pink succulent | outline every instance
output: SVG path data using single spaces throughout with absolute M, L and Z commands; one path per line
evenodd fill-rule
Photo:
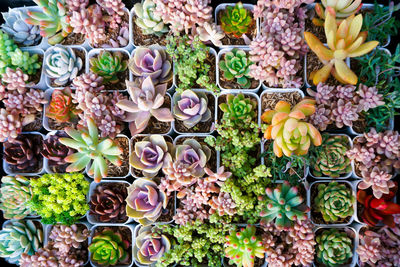
M 384 103 L 382 94 L 379 94 L 377 88 L 375 87 L 369 87 L 365 85 L 361 84 L 360 84 L 357 92 L 358 96 L 355 100 L 358 102 L 360 111 L 369 111 L 367 110 L 386 104 Z
M 374 196 L 378 199 L 382 197 L 383 194 L 387 194 L 389 193 L 389 189 L 395 186 L 394 182 L 390 180 L 393 176 L 393 175 L 381 170 L 378 167 L 374 166 L 371 171 L 367 169 L 362 171 L 362 175 L 363 179 L 364 180 L 359 183 L 358 188 L 364 190 L 370 187 L 372 187 L 373 192 Z

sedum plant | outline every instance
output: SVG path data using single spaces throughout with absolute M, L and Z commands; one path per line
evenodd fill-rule
M 219 61 L 219 68 L 223 71 L 225 79 L 230 80 L 236 78 L 237 83 L 243 88 L 249 88 L 251 84 L 250 77 L 249 72 L 250 74 L 250 66 L 252 63 L 249 58 L 245 51 L 241 49 L 234 49 L 224 54 L 224 60 Z
M 304 99 L 293 107 L 292 110 L 289 103 L 285 101 L 279 101 L 276 105 L 274 110 L 268 110 L 263 113 L 261 117 L 262 121 L 266 122 L 268 126 L 264 134 L 265 139 L 274 139 L 273 150 L 276 156 L 280 157 L 283 155 L 290 157 L 293 153 L 296 155 L 304 155 L 308 153 L 308 150 L 312 142 L 314 146 L 320 146 L 322 142 L 322 137 L 318 130 L 311 124 L 303 121 L 307 117 L 311 115 L 315 112 L 315 100 L 308 99 Z
M 316 3 L 315 8 L 316 15 L 320 18 L 313 18 L 312 22 L 317 26 L 324 26 L 324 22 L 326 18 L 326 9 L 329 7 L 334 10 L 336 14 L 336 18 L 339 23 L 348 17 L 356 13 L 361 9 L 362 5 L 362 0 L 322 0 L 321 3 Z
M 361 14 L 356 16 L 352 15 L 344 20 L 338 25 L 336 19 L 336 13 L 333 8 L 328 7 L 326 13 L 326 19 L 324 25 L 325 33 L 327 40 L 328 48 L 314 35 L 309 32 L 304 32 L 305 39 L 310 48 L 318 57 L 324 65 L 320 70 L 316 70 L 311 73 L 310 77 L 313 81 L 314 85 L 318 85 L 321 82 L 325 82 L 329 77 L 331 73 L 340 83 L 356 85 L 358 81 L 358 77 L 345 63 L 346 58 L 358 57 L 367 54 L 377 46 L 380 43 L 376 41 L 371 41 L 364 43 L 369 32 L 360 32 L 363 22 L 363 18 Z
M 0 199 L 0 208 L 3 212 L 4 219 L 23 219 L 27 216 L 31 214 L 32 212 L 28 204 L 32 197 L 32 190 L 28 179 L 20 175 L 16 175 L 15 177 L 9 176 L 5 176 L 1 178 Z
M 55 120 L 58 122 L 72 122 L 78 119 L 77 115 L 82 111 L 77 108 L 75 103 L 73 103 L 72 90 L 68 87 L 61 89 L 55 89 L 51 96 L 51 100 L 49 104 L 46 109 L 46 116 Z
M 87 128 L 83 128 L 76 130 L 70 127 L 65 128 L 65 132 L 72 138 L 60 138 L 59 141 L 66 146 L 77 150 L 77 152 L 64 158 L 66 162 L 71 163 L 66 170 L 68 172 L 75 172 L 80 171 L 90 164 L 91 164 L 87 174 L 93 175 L 96 182 L 100 182 L 102 178 L 107 176 L 107 168 L 108 170 L 107 160 L 116 166 L 121 166 L 122 162 L 119 156 L 123 153 L 123 149 L 117 146 L 113 140 L 109 138 L 99 138 L 99 135 L 97 127 L 92 118 L 86 120 Z
M 262 239 L 256 235 L 256 227 L 248 225 L 246 228 L 241 228 L 240 231 L 231 231 L 230 235 L 226 236 L 225 251 L 225 256 L 229 258 L 229 265 L 234 263 L 238 266 L 245 266 L 249 267 L 254 266 L 254 261 L 256 257 L 263 259 L 265 256 L 265 249 L 263 245 Z
M 352 250 L 352 240 L 348 237 L 346 233 L 338 230 L 339 229 L 332 229 L 328 230 L 324 230 L 323 232 L 316 236 L 316 240 L 317 244 L 316 249 L 316 258 L 319 263 L 323 264 L 328 267 L 336 267 L 343 266 L 349 261 L 350 261 L 353 255 Z
M 97 57 L 90 58 L 90 63 L 91 65 L 90 70 L 94 73 L 102 77 L 104 83 L 111 83 L 113 84 L 119 82 L 118 73 L 123 72 L 127 69 L 128 63 L 127 61 L 123 59 L 123 54 L 120 52 L 113 52 L 102 50 Z
M 154 13 L 156 6 L 155 2 L 152 0 L 144 0 L 143 3 L 136 3 L 134 6 L 134 11 L 137 16 L 135 22 L 137 26 L 141 28 L 143 34 L 148 35 L 153 34 L 157 36 L 161 36 L 169 32 L 168 26 L 164 22 L 161 17 Z
M 250 26 L 254 23 L 251 11 L 246 9 L 240 1 L 234 6 L 227 6 L 223 13 L 221 17 L 221 27 L 223 31 L 227 34 L 232 35 L 236 38 L 241 38 L 243 34 L 247 34 L 249 32 Z
M 41 67 L 42 62 L 38 62 L 39 58 L 38 54 L 34 54 L 31 56 L 28 51 L 23 51 L 19 49 L 17 49 L 13 52 L 9 53 L 9 54 L 11 61 L 11 68 L 15 68 L 17 67 L 21 69 L 25 74 L 31 75 L 36 74 L 36 73 Z
M 334 223 L 353 215 L 354 211 L 353 207 L 355 200 L 351 188 L 349 188 L 343 183 L 339 183 L 335 181 L 331 182 L 327 185 L 323 183 L 318 184 L 317 189 L 317 195 L 314 200 L 315 211 L 321 213 L 323 218 L 325 222 L 330 223 Z
M 230 119 L 231 121 L 240 122 L 244 120 L 249 117 L 251 118 L 255 118 L 257 109 L 257 101 L 249 97 L 246 97 L 241 93 L 236 95 L 230 94 L 226 94 L 226 102 L 219 105 L 219 107 L 223 113 L 223 116 Z

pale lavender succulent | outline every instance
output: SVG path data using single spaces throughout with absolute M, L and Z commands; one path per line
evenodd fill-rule
M 11 91 L 16 90 L 18 93 L 23 94 L 26 92 L 26 88 L 29 87 L 33 86 L 35 84 L 32 82 L 28 83 L 29 77 L 27 74 L 23 73 L 23 72 L 19 67 L 15 70 L 14 70 L 10 68 L 6 68 L 6 72 L 3 74 L 2 78 L 2 82 L 7 84 L 7 90 Z
M 199 26 L 195 29 L 198 35 L 200 40 L 205 43 L 211 43 L 216 46 L 222 46 L 222 44 L 221 40 L 225 35 L 220 26 L 218 26 L 214 23 L 204 22 L 203 26 Z
M 256 18 L 264 17 L 266 12 L 268 12 L 272 7 L 276 12 L 282 9 L 286 9 L 290 12 L 292 13 L 294 12 L 296 8 L 303 4 L 310 4 L 315 1 L 313 0 L 258 0 L 256 5 L 254 9 L 254 13 Z
M 359 116 L 357 110 L 357 105 L 355 105 L 351 102 L 346 102 L 342 99 L 339 99 L 335 104 L 332 110 L 332 115 L 335 120 L 336 125 L 339 129 L 346 125 L 347 126 L 351 126 L 354 121 L 358 120 Z
M 322 131 L 326 130 L 327 126 L 332 123 L 331 114 L 331 110 L 326 107 L 322 104 L 318 105 L 316 108 L 316 112 L 309 117 L 310 119 L 311 124 L 316 126 L 318 129 L 318 130 Z
M 205 122 L 211 119 L 211 111 L 208 107 L 208 99 L 205 93 L 201 92 L 195 92 L 188 89 L 183 92 L 175 94 L 174 99 L 173 114 L 175 118 L 183 122 L 184 126 L 187 128 L 193 128 L 197 123 L 201 122 Z
M 339 85 L 335 88 L 336 90 L 336 98 L 341 99 L 348 101 L 352 100 L 354 96 L 355 93 L 354 92 L 356 88 L 355 86 L 351 85 Z
M 357 162 L 362 162 L 363 164 L 366 168 L 370 168 L 375 162 L 375 150 L 372 148 L 363 147 L 359 144 L 355 144 L 352 149 L 351 149 L 346 152 L 347 157 L 348 157 L 352 160 L 359 161 Z
M 308 88 L 307 91 L 310 96 L 314 97 L 318 104 L 322 104 L 329 105 L 331 104 L 334 97 L 335 88 L 334 86 L 330 86 L 326 84 L 322 83 L 319 83 L 316 88 L 316 91 L 311 90 L 311 88 Z
M 78 11 L 82 9 L 84 9 L 88 6 L 89 2 L 89 0 L 66 0 L 66 4 L 67 4 L 69 10 L 72 11 Z
M 390 174 L 383 170 L 381 170 L 376 166 L 371 169 L 373 170 L 366 169 L 361 172 L 363 179 L 360 183 L 359 182 L 358 188 L 363 190 L 367 189 L 371 187 L 373 191 L 373 196 L 374 194 L 375 198 L 380 199 L 381 198 L 383 194 L 387 194 L 389 193 L 389 189 L 395 186 L 395 183 L 390 179 L 394 176 Z
M 386 104 L 384 103 L 382 94 L 379 94 L 377 88 L 375 87 L 369 87 L 365 85 L 361 84 L 360 84 L 357 91 L 358 96 L 354 98 L 356 102 L 358 102 L 360 112 L 361 111 L 369 111 L 367 110 Z
M 381 235 L 372 231 L 365 231 L 365 233 L 364 234 L 360 236 L 360 243 L 356 251 L 359 256 L 361 266 L 365 266 L 365 263 L 372 265 L 376 264 L 377 262 L 381 260 L 383 255 L 382 256 L 381 250 L 383 249 L 382 244 L 380 239 Z
M 141 132 L 146 128 L 151 117 L 154 116 L 158 121 L 167 122 L 172 122 L 174 119 L 169 108 L 160 108 L 163 104 L 167 88 L 167 84 L 163 83 L 155 86 L 150 76 L 149 76 L 143 80 L 142 86 L 137 86 L 136 83 L 127 81 L 127 89 L 130 96 L 130 100 L 124 99 L 117 103 L 118 107 L 126 112 L 125 121 L 130 123 L 129 128 L 132 136 Z
M 18 116 L 8 113 L 7 110 L 2 108 L 1 110 L 0 108 L 0 142 L 4 142 L 8 138 L 16 138 L 18 135 L 22 130 L 22 124 L 18 117 Z
M 399 132 L 390 130 L 388 130 L 383 133 L 379 133 L 379 140 L 376 146 L 376 150 L 378 154 L 383 155 L 384 155 L 389 159 L 395 159 L 400 157 L 400 137 Z M 370 133 L 376 131 L 373 127 L 370 131 Z M 369 134 L 365 134 L 367 140 L 367 136 L 371 136 Z
M 192 176 L 197 177 L 202 177 L 205 173 L 205 167 L 207 163 L 211 156 L 211 150 L 207 145 L 203 145 L 194 139 L 186 139 L 183 144 L 175 146 L 175 152 L 174 157 L 176 162 L 183 164 L 189 169 Z

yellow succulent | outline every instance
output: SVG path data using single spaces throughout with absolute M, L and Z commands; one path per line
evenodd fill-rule
M 319 3 L 315 4 L 315 9 L 316 13 L 320 18 L 314 18 L 312 21 L 315 25 L 320 26 L 324 26 L 324 22 L 326 18 L 325 15 L 325 11 L 328 6 L 334 9 L 336 13 L 336 17 L 338 24 L 344 19 L 356 13 L 361 9 L 362 5 L 362 0 L 321 0 L 321 4 Z

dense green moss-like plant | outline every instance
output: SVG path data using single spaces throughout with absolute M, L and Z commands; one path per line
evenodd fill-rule
M 230 120 L 235 121 L 240 123 L 241 122 L 248 117 L 254 119 L 257 113 L 257 101 L 250 97 L 246 97 L 241 93 L 237 95 L 230 94 L 226 95 L 226 102 L 219 105 L 219 107 L 223 112 L 223 116 L 230 119 Z
M 336 267 L 343 266 L 350 261 L 353 255 L 352 250 L 352 241 L 345 232 L 340 231 L 337 229 L 331 229 L 329 230 L 325 230 L 316 237 L 317 246 L 316 247 L 317 261 L 322 264 L 329 267 Z
M 220 12 L 223 12 L 221 18 L 221 27 L 224 32 L 232 35 L 237 38 L 241 38 L 243 34 L 248 33 L 250 27 L 254 22 L 251 11 L 246 9 L 240 1 L 234 6 L 227 6 L 225 10 Z
M 228 80 L 233 80 L 235 77 L 237 82 L 243 88 L 249 88 L 251 84 L 250 77 L 249 72 L 250 74 L 250 67 L 253 63 L 250 61 L 249 57 L 244 50 L 240 49 L 234 49 L 224 54 L 224 58 L 219 63 L 219 67 L 223 72 L 224 78 Z
M 97 57 L 90 58 L 90 63 L 91 65 L 90 70 L 94 73 L 98 74 L 99 76 L 103 77 L 103 83 L 111 83 L 113 84 L 119 82 L 118 73 L 123 72 L 127 69 L 128 65 L 128 61 L 123 59 L 123 54 L 120 52 L 113 52 L 102 50 Z
M 42 217 L 42 222 L 46 224 L 52 224 L 59 223 L 67 225 L 70 225 L 76 222 L 82 216 L 86 213 L 89 207 L 86 201 L 86 195 L 89 189 L 89 183 L 85 178 L 83 174 L 77 173 L 71 174 L 46 174 L 37 179 L 32 179 L 31 182 L 33 197 L 29 204 L 32 210 Z
M 4 219 L 22 219 L 31 213 L 31 208 L 26 204 L 31 200 L 32 196 L 32 191 L 30 185 L 29 179 L 26 178 L 20 175 L 16 175 L 15 177 L 9 176 L 5 176 L 1 178 L 0 199 L 0 208 L 3 212 Z

